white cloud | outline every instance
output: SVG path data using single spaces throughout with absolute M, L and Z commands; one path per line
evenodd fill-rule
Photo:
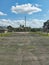
M 37 26 L 37 28 L 42 27 L 44 22 L 45 22 L 45 20 L 33 19 L 32 22 L 33 25 L 32 26 L 36 28 Z
M 21 23 L 22 26 L 23 24 L 24 26 L 25 22 L 24 20 L 16 20 L 4 19 L 0 19 L 0 25 L 5 26 L 11 25 L 11 26 L 15 27 L 19 27 Z M 44 22 L 46 21 L 44 20 L 34 19 L 32 20 L 27 20 L 26 22 L 26 26 L 32 27 L 33 28 L 37 28 L 42 27 Z
M 37 7 L 41 7 L 43 5 L 37 4 L 34 5 Z
M 34 5 L 37 7 L 39 7 L 39 5 L 37 4 Z
M 33 13 L 42 11 L 42 9 L 38 7 L 37 8 L 37 3 L 36 6 L 33 5 L 29 3 L 28 4 L 24 4 L 20 5 L 17 4 L 16 6 L 12 6 L 11 8 L 12 12 L 18 14 L 19 13 L 23 13 L 32 14 Z
M 0 11 L 0 16 L 6 15 L 8 15 L 4 13 Z

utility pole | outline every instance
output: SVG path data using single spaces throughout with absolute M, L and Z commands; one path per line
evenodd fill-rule
M 25 17 L 25 32 L 26 30 L 26 15 Z
M 26 26 L 26 15 L 25 17 L 25 28 Z

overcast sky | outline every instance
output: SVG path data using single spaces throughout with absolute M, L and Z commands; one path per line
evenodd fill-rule
M 0 0 L 0 25 L 1 25 L 5 26 L 10 25 L 14 27 L 18 27 L 21 23 L 23 26 L 25 22 L 24 21 L 26 15 L 26 20 L 27 24 L 25 25 L 32 27 L 42 27 L 43 26 L 43 22 L 44 22 L 49 19 L 49 0 Z

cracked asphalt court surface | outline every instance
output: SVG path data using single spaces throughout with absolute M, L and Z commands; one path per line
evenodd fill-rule
M 49 65 L 49 37 L 37 35 L 38 34 L 21 33 L 13 33 L 11 36 L 7 37 L 0 37 L 0 65 Z

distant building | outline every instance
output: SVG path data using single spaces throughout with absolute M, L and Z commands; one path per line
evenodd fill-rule
M 0 33 L 7 33 L 8 31 L 8 29 L 1 26 L 0 27 Z

